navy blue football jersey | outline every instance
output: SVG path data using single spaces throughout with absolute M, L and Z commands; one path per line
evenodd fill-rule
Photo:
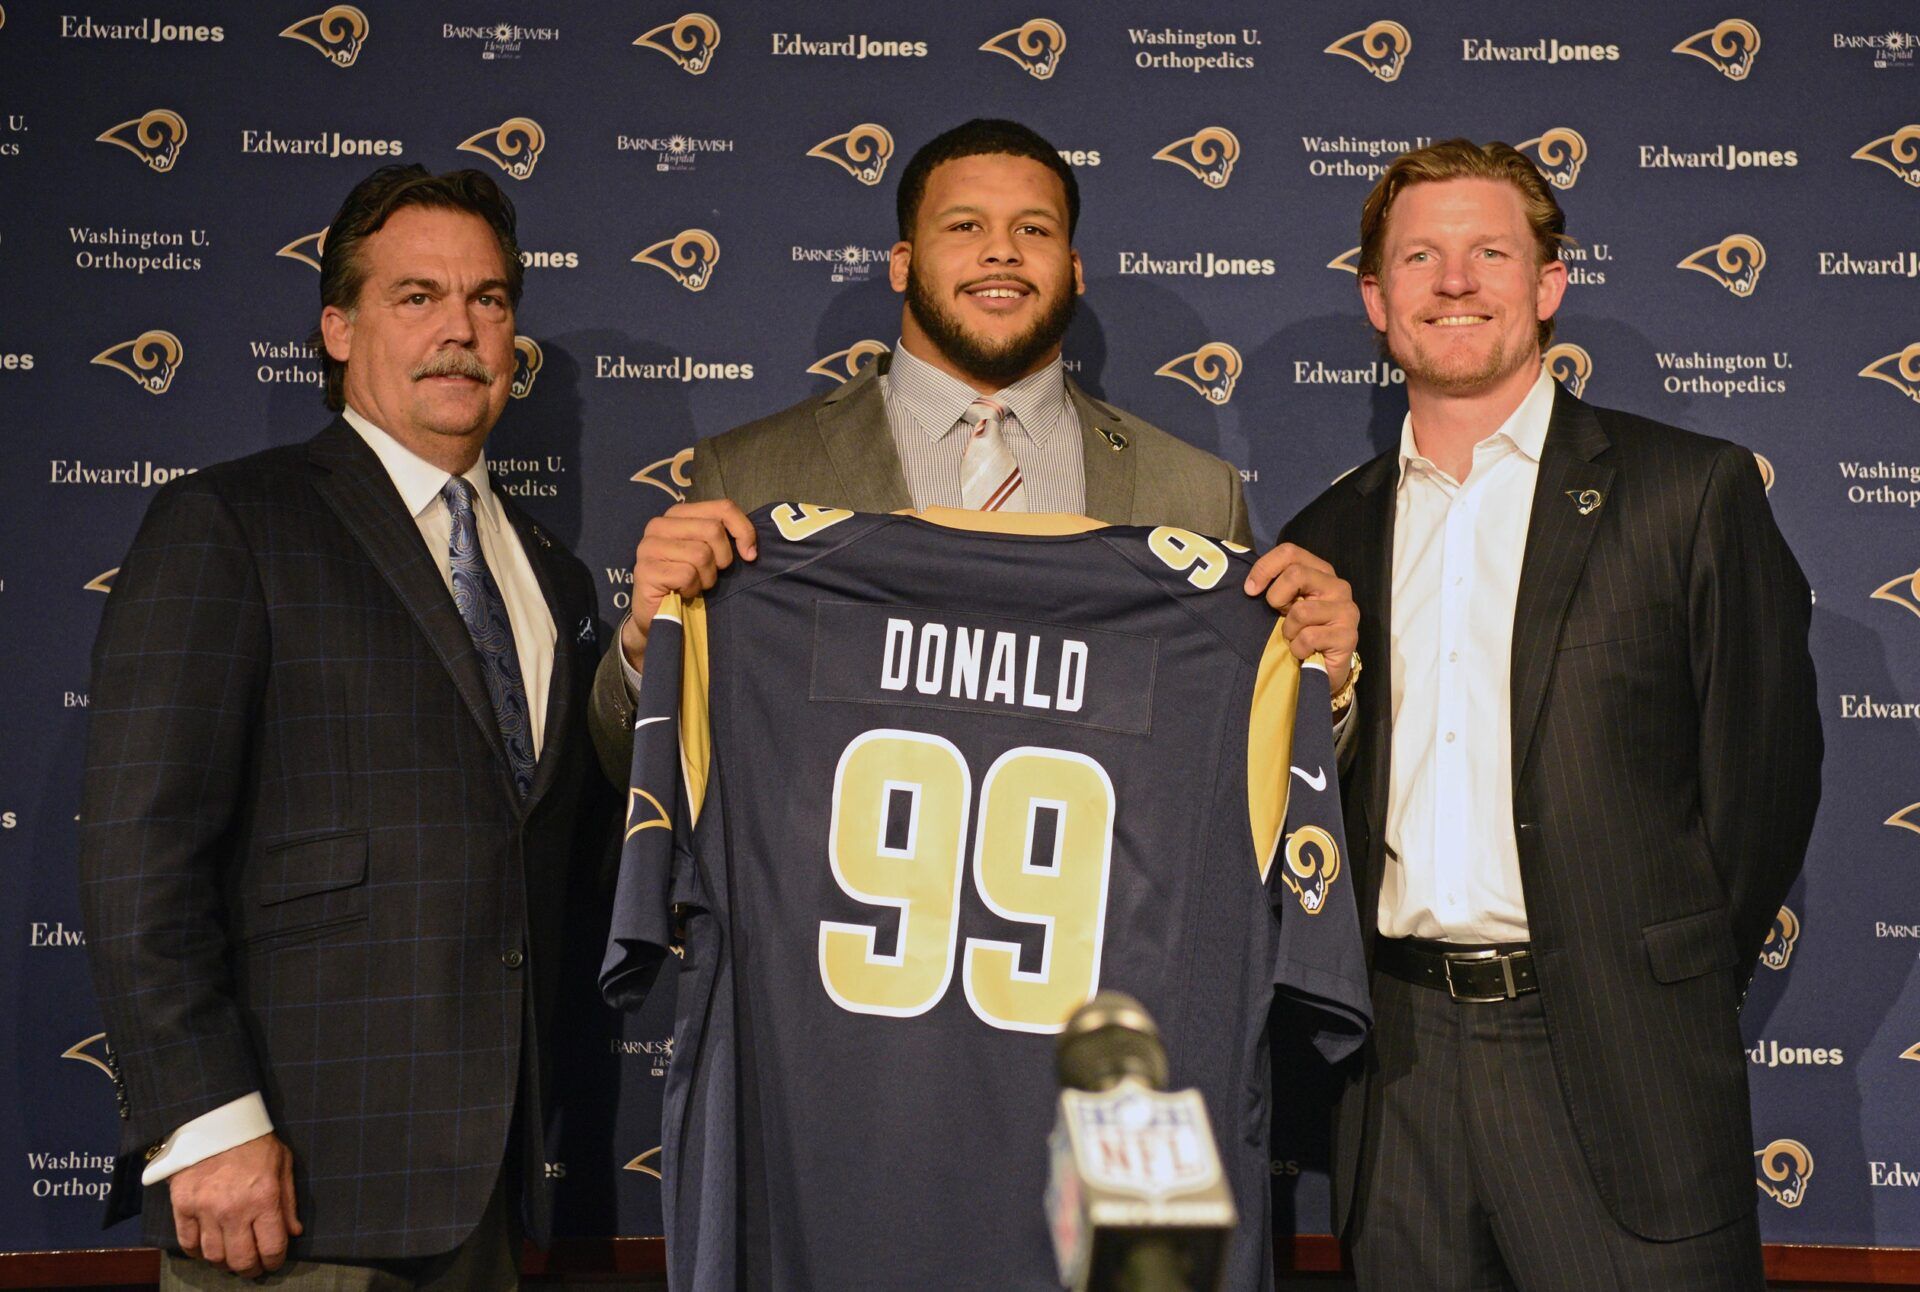
M 1227 1286 L 1270 1284 L 1268 1010 L 1276 988 L 1312 1004 L 1320 1050 L 1334 1060 L 1356 1047 L 1370 1019 L 1358 921 L 1344 852 L 1325 669 L 1295 661 L 1272 609 L 1241 591 L 1249 557 L 1184 529 L 1102 527 L 1079 518 L 939 513 L 939 520 L 780 503 L 755 513 L 759 559 L 733 565 L 704 599 L 664 604 L 653 626 L 639 705 L 626 837 L 602 989 L 614 1005 L 636 1006 L 668 955 L 678 957 L 675 1044 L 665 1092 L 662 1167 L 670 1278 L 676 1289 L 1057 1288 L 1042 1202 L 1056 1097 L 1053 1040 L 1071 1012 L 1104 986 L 1135 994 L 1159 1021 L 1175 1084 L 1203 1091 L 1240 1214 Z

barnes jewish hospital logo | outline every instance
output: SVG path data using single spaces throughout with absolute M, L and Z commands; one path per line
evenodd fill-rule
M 1153 154 L 1153 159 L 1176 164 L 1211 189 L 1222 189 L 1229 183 L 1233 169 L 1241 154 L 1241 143 L 1232 131 L 1220 126 L 1211 126 L 1174 141 Z
M 691 292 L 702 292 L 709 284 L 720 254 L 720 245 L 714 235 L 696 227 L 652 244 L 631 257 L 632 262 L 646 264 L 661 270 Z
M 890 353 L 890 347 L 884 343 L 874 339 L 864 339 L 848 347 L 828 354 L 807 367 L 806 372 L 828 378 L 842 384 L 857 376 L 880 356 Z
M 116 145 L 132 153 L 153 171 L 163 173 L 170 171 L 177 161 L 188 135 L 187 122 L 177 113 L 168 109 L 154 109 L 139 117 L 115 125 L 97 137 L 95 141 Z
M 1892 133 L 1875 139 L 1850 154 L 1853 159 L 1867 161 L 1882 166 L 1911 186 L 1920 188 L 1920 124 L 1909 124 Z
M 1779 971 L 1787 968 L 1801 932 L 1801 921 L 1790 908 L 1783 906 L 1777 913 L 1768 931 L 1759 954 L 1759 963 L 1769 969 Z
M 366 41 L 370 30 L 369 18 L 361 9 L 349 5 L 335 5 L 320 14 L 300 20 L 278 33 L 282 37 L 298 40 L 313 48 L 335 66 L 345 68 L 353 66 Z
M 513 179 L 523 181 L 530 177 L 547 142 L 542 127 L 530 118 L 515 116 L 495 127 L 478 132 L 457 146 L 458 150 L 476 153 L 492 161 Z
M 1534 138 L 1523 141 L 1514 147 L 1523 154 L 1532 149 L 1536 167 L 1552 187 L 1565 191 L 1573 187 L 1588 156 L 1588 144 L 1579 132 L 1568 127 L 1555 127 Z
M 695 451 L 691 446 L 682 449 L 669 457 L 661 459 L 647 465 L 630 477 L 631 482 L 648 484 L 668 494 L 676 503 L 686 501 L 686 490 L 691 487 L 690 467 Z
M 863 123 L 846 132 L 829 137 L 808 150 L 806 156 L 819 158 L 832 162 L 863 184 L 871 187 L 880 183 L 895 148 L 894 138 L 886 128 L 874 123 Z
M 1916 342 L 1895 353 L 1883 356 L 1862 369 L 1857 376 L 1886 382 L 1916 402 L 1920 402 L 1920 342 Z
M 544 361 L 543 349 L 533 338 L 521 335 L 515 337 L 515 366 L 510 386 L 510 396 L 517 399 L 524 399 L 531 393 L 535 381 Z
M 1752 295 L 1767 258 L 1764 245 L 1751 235 L 1734 234 L 1691 253 L 1678 263 L 1676 268 L 1693 270 L 1714 279 L 1736 297 L 1748 297 Z
M 709 69 L 721 40 L 721 30 L 715 19 L 703 13 L 694 12 L 652 28 L 634 40 L 633 45 L 654 50 L 668 57 L 683 70 L 692 75 L 700 75 Z
M 178 337 L 165 330 L 149 330 L 133 340 L 113 345 L 94 357 L 90 362 L 115 369 L 127 375 L 152 395 L 165 394 L 184 360 L 184 348 Z
M 1168 361 L 1156 370 L 1155 375 L 1181 381 L 1213 405 L 1226 405 L 1245 366 L 1240 352 L 1229 343 L 1215 341 Z
M 998 34 L 979 46 L 979 51 L 999 54 L 1015 62 L 1036 80 L 1048 80 L 1057 69 L 1067 44 L 1066 34 L 1058 23 L 1046 18 L 1033 18 L 1021 26 Z
M 1807 1187 L 1814 1170 L 1813 1155 L 1803 1143 L 1792 1139 L 1776 1139 L 1754 1154 L 1759 1164 L 1760 1174 L 1756 1180 L 1757 1186 L 1785 1208 L 1796 1208 L 1805 1200 Z
M 1350 33 L 1329 45 L 1322 53 L 1342 56 L 1357 62 L 1381 82 L 1391 82 L 1397 79 L 1403 69 L 1412 44 L 1410 33 L 1402 24 L 1389 20 L 1378 20 L 1361 30 Z
M 1753 24 L 1743 19 L 1724 20 L 1713 27 L 1696 33 L 1677 44 L 1670 52 L 1699 58 L 1714 67 L 1730 80 L 1741 81 L 1748 77 L 1761 44 L 1760 34 Z

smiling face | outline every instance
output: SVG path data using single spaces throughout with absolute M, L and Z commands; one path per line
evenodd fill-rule
M 1492 179 L 1466 178 L 1411 184 L 1396 197 L 1387 215 L 1379 273 L 1361 277 L 1361 292 L 1373 327 L 1384 333 L 1390 354 L 1407 372 L 1410 390 L 1459 397 L 1488 396 L 1535 379 L 1540 361 L 1538 324 L 1557 310 L 1567 285 L 1565 267 L 1558 259 L 1542 263 L 1520 193 L 1512 184 Z
M 352 311 L 328 305 L 322 312 L 322 332 L 329 355 L 345 365 L 344 392 L 346 403 L 426 460 L 458 474 L 472 466 L 506 402 L 514 369 L 515 322 L 499 240 L 484 219 L 464 211 L 410 205 L 395 212 L 358 252 L 367 273 Z
M 906 294 L 901 337 L 908 350 L 987 394 L 1047 365 L 1057 355 L 1078 295 L 1084 290 L 1080 260 L 1070 245 L 1066 188 L 1054 172 L 1036 160 L 1005 154 L 982 154 L 947 161 L 931 170 L 915 219 L 913 239 L 895 244 L 889 269 L 893 288 Z

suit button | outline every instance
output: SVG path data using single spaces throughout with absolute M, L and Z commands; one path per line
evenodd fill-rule
M 517 948 L 506 951 L 502 957 L 502 962 L 508 969 L 517 969 L 522 966 L 524 959 L 523 953 Z

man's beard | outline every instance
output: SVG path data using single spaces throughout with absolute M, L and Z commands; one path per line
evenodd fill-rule
M 1028 330 L 999 343 L 984 340 L 968 330 L 957 315 L 938 299 L 916 266 L 910 263 L 906 297 L 907 307 L 936 350 L 968 376 L 1001 388 L 1027 374 L 1043 356 L 1059 344 L 1071 321 L 1076 307 L 1076 295 L 1069 286 L 1054 302 L 1045 305 Z M 1033 283 L 1020 277 L 1019 282 L 1038 293 Z
M 1408 344 L 1409 353 L 1401 354 L 1387 341 L 1386 334 L 1381 334 L 1383 345 L 1389 356 L 1404 369 L 1410 381 L 1415 381 L 1446 394 L 1463 395 L 1487 387 L 1508 374 L 1512 368 L 1503 335 L 1498 337 L 1482 359 L 1468 357 L 1439 360 L 1416 343 Z

